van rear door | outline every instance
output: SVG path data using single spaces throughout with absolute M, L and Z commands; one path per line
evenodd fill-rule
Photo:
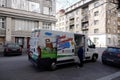
M 35 34 L 38 32 L 32 32 L 32 34 L 30 40 L 30 57 L 35 60 L 39 59 L 38 58 L 38 54 L 39 56 L 37 49 L 37 44 L 38 46 L 37 42 L 38 43 L 39 36 L 38 38 Z

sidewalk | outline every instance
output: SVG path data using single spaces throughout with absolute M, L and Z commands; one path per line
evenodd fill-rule
M 99 79 L 96 80 L 120 80 L 120 71 L 118 72 L 117 72 L 113 74 L 103 77 Z

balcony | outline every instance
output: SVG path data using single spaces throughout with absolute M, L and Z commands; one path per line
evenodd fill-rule
M 84 22 L 88 22 L 88 16 L 83 16 L 82 20 L 80 21 Z
M 70 25 L 74 25 L 74 21 L 70 21 Z
M 73 32 L 74 32 L 74 29 L 71 29 L 68 31 Z
M 120 26 L 118 26 L 118 34 L 120 34 Z
M 88 30 L 89 28 L 88 29 L 89 23 L 87 22 L 83 23 L 82 24 L 81 30 Z
M 74 31 L 74 25 L 70 25 L 69 27 L 69 31 L 72 32 Z
M 88 15 L 89 11 L 88 6 L 87 8 L 83 8 L 82 11 L 82 13 L 80 14 L 84 15 Z
M 83 25 L 82 30 L 88 30 L 88 26 L 84 26 Z
M 74 18 L 73 18 L 68 21 L 70 21 L 70 25 L 74 25 Z
M 1 30 L 0 28 L 0 36 L 5 36 L 6 32 L 6 30 Z

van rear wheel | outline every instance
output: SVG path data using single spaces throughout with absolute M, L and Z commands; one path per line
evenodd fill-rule
M 92 60 L 94 62 L 98 61 L 97 60 L 97 55 L 93 55 Z
M 53 62 L 52 61 L 50 69 L 52 70 L 52 71 L 56 69 L 56 64 L 57 63 Z

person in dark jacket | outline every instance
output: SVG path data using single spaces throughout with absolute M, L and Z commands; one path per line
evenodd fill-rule
M 83 67 L 83 59 L 84 55 L 83 46 L 80 46 L 77 53 L 78 57 L 80 61 L 79 65 L 78 63 L 79 67 Z

